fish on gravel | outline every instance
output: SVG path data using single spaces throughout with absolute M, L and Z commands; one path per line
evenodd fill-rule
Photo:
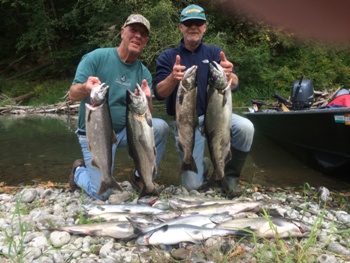
M 90 95 L 92 105 L 85 103 L 86 111 L 85 119 L 86 123 L 86 134 L 88 142 L 88 148 L 92 155 L 91 164 L 94 167 L 102 171 L 102 178 L 98 192 L 99 196 L 109 189 L 116 189 L 120 191 L 124 191 L 119 184 L 118 184 L 113 176 L 112 165 L 112 145 L 117 142 L 117 137 L 113 129 L 107 98 L 109 86 L 102 82 L 102 84 L 93 88 Z
M 177 142 L 179 150 L 183 153 L 183 157 L 180 174 L 184 171 L 192 171 L 198 174 L 197 166 L 193 157 L 194 142 L 195 136 L 195 130 L 198 124 L 197 103 L 197 94 L 198 92 L 196 80 L 197 70 L 198 67 L 195 65 L 186 70 L 182 79 L 179 84 L 176 97 L 176 122 L 178 134 L 178 140 Z
M 232 200 L 222 199 L 201 200 L 186 200 L 179 198 L 173 198 L 168 200 L 169 206 L 173 208 L 174 209 L 181 209 L 190 207 L 194 207 L 210 205 L 217 204 L 232 204 L 233 202 Z
M 110 237 L 118 239 L 130 239 L 136 237 L 133 226 L 127 221 L 125 222 L 108 222 L 88 224 L 77 225 L 67 226 L 62 226 L 55 229 L 55 230 L 68 232 L 72 234 L 80 235 L 84 235 L 104 237 Z
M 232 158 L 231 151 L 231 134 L 232 126 L 231 121 L 232 117 L 232 98 L 230 86 L 231 86 L 231 80 L 227 82 L 227 78 L 223 69 L 219 64 L 214 61 L 208 65 L 210 66 L 207 91 L 205 120 L 204 121 L 204 129 L 206 136 L 211 160 L 213 164 L 214 171 L 210 179 L 221 183 L 221 186 L 225 189 L 229 189 L 225 178 L 225 172 L 224 172 L 226 163 Z
M 189 215 L 187 216 L 174 218 L 157 224 L 138 222 L 132 217 L 128 218 L 128 221 L 133 225 L 137 232 L 146 233 L 157 229 L 166 225 L 176 225 L 183 224 L 197 226 L 201 226 L 211 228 L 215 227 L 218 224 L 233 219 L 233 217 L 229 215 L 225 214 L 218 214 L 216 215 Z
M 128 221 L 128 217 L 129 218 L 134 222 L 146 224 L 148 224 L 151 222 L 155 222 L 155 220 L 149 215 L 137 214 L 133 214 L 122 212 L 110 212 L 106 213 L 102 213 L 97 215 L 88 215 L 87 218 L 91 220 L 101 221 L 106 222 L 110 222 L 112 221 L 117 222 L 124 221 L 122 222 Z M 161 222 L 158 219 L 157 222 Z
M 234 215 L 243 212 L 251 211 L 256 209 L 260 210 L 262 206 L 268 204 L 268 202 L 260 201 L 248 201 L 246 202 L 233 202 L 230 204 L 218 204 L 202 205 L 195 207 L 189 207 L 181 209 L 182 215 L 196 214 L 205 215 L 211 215 L 225 213 L 230 215 Z
M 113 213 L 117 212 L 119 213 L 140 214 L 149 215 L 156 214 L 160 214 L 165 212 L 164 210 L 146 205 L 136 204 L 131 204 L 126 204 L 106 205 L 102 205 L 84 206 L 87 211 L 87 215 L 99 215 L 105 213 Z
M 129 156 L 133 159 L 136 170 L 143 182 L 143 187 L 139 195 L 140 198 L 146 195 L 158 195 L 153 180 L 157 176 L 156 155 L 156 150 L 154 138 L 154 133 L 152 116 L 148 106 L 148 102 L 145 94 L 137 83 L 137 95 L 128 89 L 126 92 L 127 110 L 126 130 L 127 134 L 128 150 Z
M 212 228 L 196 226 L 184 224 L 177 224 L 175 225 L 165 225 L 152 231 L 139 235 L 136 240 L 136 244 L 141 245 L 172 245 L 184 242 L 198 243 L 211 237 L 228 236 L 235 236 L 237 235 L 242 236 L 242 231 L 232 230 L 228 229 Z
M 278 237 L 282 238 L 293 237 L 307 237 L 311 231 L 311 227 L 304 223 L 296 220 L 287 219 L 283 218 L 270 218 L 261 217 L 257 218 L 242 218 L 229 220 L 218 224 L 214 227 L 229 229 L 246 231 L 247 233 L 254 232 L 256 233 L 258 237 L 265 238 L 271 238 Z

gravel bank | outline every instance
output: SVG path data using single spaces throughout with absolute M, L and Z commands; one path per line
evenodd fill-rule
M 86 213 L 85 205 L 132 203 L 137 203 L 137 195 L 128 182 L 123 182 L 124 193 L 114 193 L 106 202 L 93 200 L 81 192 L 77 191 L 73 193 L 63 188 L 48 188 L 40 186 L 21 189 L 16 193 L 0 193 L 0 262 L 19 262 L 50 263 L 73 262 L 86 263 L 101 262 L 105 263 L 120 262 L 260 262 L 318 262 L 338 263 L 350 262 L 350 215 L 348 211 L 348 194 L 339 192 L 331 192 L 326 188 L 315 189 L 311 187 L 307 189 L 285 188 L 263 188 L 259 186 L 244 185 L 244 195 L 234 201 L 249 201 L 274 200 L 274 205 L 265 208 L 284 218 L 297 219 L 314 226 L 311 236 L 307 238 L 263 239 L 226 237 L 222 238 L 212 237 L 198 244 L 183 243 L 173 246 L 137 246 L 134 239 L 127 241 L 104 237 L 76 235 L 63 231 L 53 230 L 57 227 L 77 224 Z M 173 197 L 184 196 L 193 196 L 199 198 L 221 198 L 219 190 L 203 192 L 192 191 L 188 193 L 184 188 L 171 186 L 162 191 L 161 198 L 165 202 Z M 261 217 L 261 213 L 251 212 L 249 216 L 255 215 Z

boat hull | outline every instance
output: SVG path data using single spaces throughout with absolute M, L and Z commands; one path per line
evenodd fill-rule
M 284 112 L 275 111 L 257 112 L 248 112 L 244 114 L 254 125 L 256 131 L 264 135 L 295 155 L 301 158 L 320 171 L 324 173 L 328 173 L 349 171 L 350 165 L 350 108 L 337 108 L 335 109 L 317 109 L 303 110 Z

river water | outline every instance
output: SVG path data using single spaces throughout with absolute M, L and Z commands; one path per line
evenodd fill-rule
M 28 185 L 50 181 L 56 183 L 67 184 L 72 164 L 74 160 L 82 157 L 79 144 L 75 132 L 77 125 L 77 116 L 59 115 L 2 115 L 0 119 L 0 183 L 9 186 Z M 330 189 L 350 189 L 350 180 L 346 178 L 323 175 L 310 168 L 293 156 L 261 135 L 255 134 L 254 142 L 242 173 L 241 179 L 248 183 L 260 184 L 266 186 L 302 186 L 306 183 L 314 187 L 324 186 Z M 165 154 L 160 165 L 158 183 L 168 185 L 177 185 L 181 183 L 179 176 L 179 163 L 175 148 L 175 143 L 172 131 L 173 121 L 163 111 L 154 113 L 154 116 L 166 119 L 171 127 L 171 132 L 169 136 Z M 118 149 L 116 157 L 114 175 L 118 181 L 128 180 L 133 170 L 133 161 L 128 156 L 127 149 Z

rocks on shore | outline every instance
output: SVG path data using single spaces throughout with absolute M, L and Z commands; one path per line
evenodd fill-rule
M 312 234 L 307 238 L 268 239 L 238 238 L 229 237 L 223 238 L 211 237 L 200 244 L 182 243 L 172 247 L 166 246 L 148 247 L 135 245 L 134 240 L 117 240 L 109 237 L 81 236 L 54 229 L 60 226 L 77 224 L 86 213 L 84 205 L 93 204 L 118 204 L 124 202 L 137 203 L 137 194 L 128 182 L 123 182 L 124 193 L 115 193 L 105 202 L 92 199 L 81 191 L 70 192 L 65 189 L 53 188 L 46 189 L 41 186 L 22 189 L 15 194 L 0 194 L 0 262 L 23 262 L 46 263 L 73 262 L 86 263 L 101 262 L 105 263 L 120 262 L 231 262 L 274 262 L 276 258 L 280 259 L 294 253 L 296 258 L 301 257 L 303 262 L 322 262 L 337 263 L 350 262 L 350 228 L 350 216 L 334 199 L 331 192 L 326 188 L 303 190 L 288 188 L 284 189 L 271 187 L 267 190 L 258 186 L 244 186 L 244 195 L 238 199 L 244 201 L 272 200 L 277 201 L 269 208 L 280 216 L 303 221 L 314 226 Z M 205 192 L 192 191 L 188 193 L 185 188 L 171 186 L 164 189 L 161 195 L 169 199 L 175 196 L 192 196 L 212 198 L 221 197 L 220 191 L 212 190 Z

